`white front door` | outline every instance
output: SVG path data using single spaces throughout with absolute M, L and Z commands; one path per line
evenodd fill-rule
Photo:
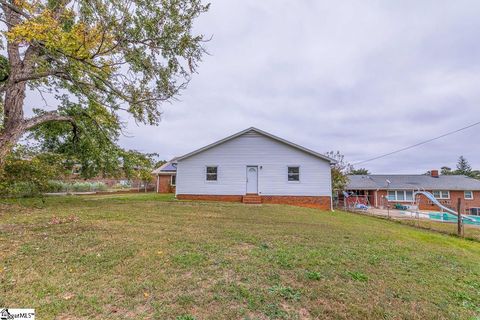
M 256 166 L 247 166 L 247 194 L 257 194 L 258 192 L 258 167 Z

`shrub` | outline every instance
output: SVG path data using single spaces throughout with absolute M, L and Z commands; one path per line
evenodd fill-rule
M 16 182 L 11 185 L 9 191 L 10 195 L 19 196 L 21 197 L 33 195 L 37 194 L 38 192 L 37 186 L 33 183 L 22 181 L 18 182 Z
M 91 184 L 87 182 L 74 182 L 72 186 L 72 191 L 77 192 L 82 192 L 91 191 L 90 188 L 91 188 Z
M 102 182 L 77 182 L 71 183 L 55 180 L 50 180 L 45 192 L 78 192 L 101 191 L 106 191 L 108 186 Z
M 92 189 L 96 191 L 106 191 L 108 189 L 106 184 L 102 182 L 96 182 L 92 183 Z
M 48 188 L 48 181 L 63 175 L 63 171 L 59 163 L 61 163 L 61 157 L 46 153 L 38 154 L 26 147 L 23 146 L 16 149 L 5 159 L 5 163 L 0 168 L 0 196 L 33 196 L 41 193 Z
M 44 191 L 53 193 L 56 192 L 67 192 L 68 190 L 68 184 L 62 181 L 55 180 L 51 180 L 48 182 L 47 189 Z

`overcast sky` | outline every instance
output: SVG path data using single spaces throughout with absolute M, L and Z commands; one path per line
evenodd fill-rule
M 285 1 L 281 0 L 212 0 L 211 10 L 197 21 L 196 29 L 213 39 L 205 46 L 211 55 L 205 57 L 196 75 L 178 101 L 162 106 L 163 119 L 158 127 L 137 126 L 131 120 L 128 129 L 129 137 L 122 137 L 121 146 L 146 152 L 156 152 L 165 159 L 186 153 L 251 126 L 256 127 L 319 152 L 339 150 L 353 163 L 425 140 L 480 120 L 480 1 L 330 1 L 308 0 Z M 420 173 L 446 165 L 454 167 L 459 155 L 463 155 L 480 170 L 480 125 L 421 147 L 362 165 L 375 173 Z

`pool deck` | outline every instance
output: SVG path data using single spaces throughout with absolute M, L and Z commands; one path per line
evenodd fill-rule
M 374 215 L 383 216 L 388 216 L 392 217 L 397 218 L 411 219 L 411 217 L 407 216 L 404 214 L 402 214 L 402 211 L 394 209 L 387 210 L 388 209 L 386 209 L 371 208 L 366 211 Z

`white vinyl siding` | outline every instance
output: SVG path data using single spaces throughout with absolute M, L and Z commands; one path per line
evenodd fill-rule
M 389 201 L 413 201 L 413 191 L 403 190 L 390 190 L 388 191 L 388 195 L 387 197 Z
M 464 198 L 468 200 L 472 200 L 473 198 L 473 191 L 464 191 Z
M 438 199 L 450 199 L 450 195 L 449 191 L 441 190 L 434 190 L 432 193 L 435 198 Z
M 246 166 L 258 166 L 258 193 L 264 195 L 331 196 L 331 169 L 328 161 L 320 158 L 260 134 L 249 132 L 240 136 L 187 158 L 179 160 L 177 166 L 177 179 L 176 194 L 226 195 L 246 195 Z M 206 166 L 216 165 L 218 169 L 218 180 L 214 183 L 206 182 Z M 300 181 L 294 183 L 288 182 L 288 166 L 300 167 Z

